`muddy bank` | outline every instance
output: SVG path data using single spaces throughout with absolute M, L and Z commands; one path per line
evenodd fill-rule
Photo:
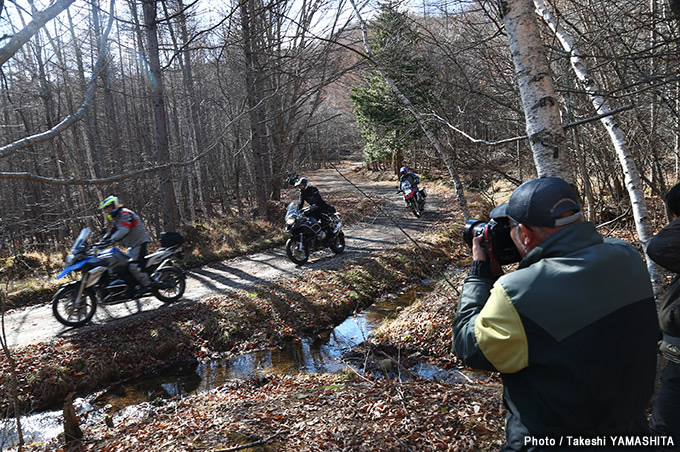
M 354 351 L 353 369 L 384 370 L 383 377 L 366 377 L 350 369 L 335 373 L 296 375 L 262 375 L 244 380 L 228 380 L 216 389 L 163 403 L 148 403 L 114 417 L 107 427 L 101 420 L 87 427 L 82 441 L 71 446 L 83 450 L 127 451 L 132 449 L 143 452 L 160 448 L 180 451 L 213 450 L 232 450 L 250 445 L 253 450 L 267 451 L 332 450 L 390 451 L 415 450 L 497 450 L 503 442 L 504 409 L 501 400 L 502 387 L 496 374 L 446 381 L 433 376 L 423 379 L 406 373 L 409 366 L 415 361 L 448 364 L 461 368 L 450 355 L 438 356 L 438 350 L 448 347 L 445 330 L 450 330 L 447 319 L 452 302 L 441 283 L 383 326 L 391 332 Z M 424 315 L 433 321 L 432 333 L 419 340 L 417 350 L 389 342 L 388 337 L 397 337 L 403 325 L 417 323 Z M 59 438 L 46 443 L 26 447 L 27 452 L 54 450 L 62 444 Z M 450 274 L 456 285 L 462 275 Z M 386 369 L 385 360 L 391 361 L 392 369 Z
M 138 451 L 171 450 L 175 451 L 224 450 L 247 445 L 258 451 L 318 451 L 337 450 L 386 451 L 419 450 L 498 450 L 503 438 L 503 411 L 497 385 L 448 383 L 430 380 L 407 382 L 365 379 L 354 374 L 323 374 L 302 376 L 277 376 L 229 383 L 212 392 L 190 397 L 160 406 L 148 405 L 140 417 L 123 419 L 109 427 L 103 423 L 86 431 L 85 438 L 77 444 L 75 450 Z M 25 447 L 26 451 L 56 450 L 57 440 L 47 444 Z

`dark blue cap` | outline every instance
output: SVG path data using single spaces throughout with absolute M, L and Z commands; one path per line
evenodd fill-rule
M 580 219 L 582 215 L 580 203 L 578 196 L 570 184 L 563 179 L 556 177 L 543 177 L 532 179 L 519 186 L 512 194 L 508 202 L 496 207 L 489 216 L 494 219 L 507 217 L 514 221 L 528 226 L 547 227 L 557 227 L 572 223 Z M 560 218 L 564 213 L 571 211 L 576 212 L 566 217 Z

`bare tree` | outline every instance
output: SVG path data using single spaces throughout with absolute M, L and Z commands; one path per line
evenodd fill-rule
M 532 149 L 535 163 L 539 176 L 559 176 L 573 182 L 570 172 L 565 133 L 562 128 L 559 107 L 552 83 L 552 73 L 545 52 L 544 44 L 540 35 L 533 3 L 529 0 L 508 0 L 500 2 L 502 15 L 514 63 L 526 120 L 526 129 Z
M 165 104 L 158 43 L 156 17 L 157 13 L 155 0 L 142 0 L 145 21 L 145 25 L 148 48 L 148 75 L 151 80 L 151 88 L 154 116 L 155 120 L 156 158 L 159 163 L 166 163 L 171 161 L 169 151 Z M 177 206 L 172 178 L 172 172 L 170 168 L 159 171 L 158 175 L 161 195 L 163 227 L 171 231 L 177 230 L 179 224 Z
M 642 187 L 642 183 L 636 163 L 627 146 L 624 134 L 615 117 L 611 115 L 600 119 L 609 134 L 625 176 L 626 185 L 631 201 L 638 236 L 644 247 L 652 239 L 653 232 Z M 600 94 L 601 90 L 597 82 L 590 75 L 580 52 L 575 46 L 572 38 L 556 19 L 543 0 L 533 0 L 538 12 L 556 35 L 565 51 L 569 53 L 572 67 L 578 79 L 589 96 L 597 113 L 602 114 L 611 110 L 609 103 L 605 97 Z M 648 266 L 655 289 L 655 293 L 659 293 L 663 285 L 662 277 L 659 267 L 648 258 Z
M 58 0 L 44 10 L 34 14 L 32 20 L 19 32 L 12 36 L 6 44 L 0 48 L 0 67 L 6 62 L 33 36 L 40 30 L 43 25 L 58 15 L 70 6 L 76 0 Z
M 269 170 L 269 148 L 267 138 L 265 104 L 265 90 L 263 76 L 259 63 L 262 51 L 257 38 L 258 31 L 256 17 L 258 13 L 256 6 L 256 0 L 245 0 L 240 3 L 241 22 L 243 38 L 243 49 L 245 61 L 245 76 L 248 104 L 250 108 L 250 127 L 252 138 L 252 145 L 255 174 L 254 184 L 256 188 L 257 212 L 260 217 L 267 217 L 269 193 L 267 189 L 270 185 Z

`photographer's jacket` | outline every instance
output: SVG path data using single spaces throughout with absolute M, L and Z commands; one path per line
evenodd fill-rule
M 456 353 L 468 366 L 501 372 L 504 385 L 504 400 L 508 409 L 506 450 L 526 450 L 525 437 L 620 434 L 632 432 L 632 425 L 643 413 L 652 394 L 654 383 L 658 332 L 652 288 L 646 267 L 637 250 L 626 242 L 614 239 L 603 240 L 591 222 L 573 224 L 556 233 L 524 257 L 516 271 L 502 276 L 494 283 L 491 277 L 480 276 L 475 264 L 464 285 L 454 329 Z

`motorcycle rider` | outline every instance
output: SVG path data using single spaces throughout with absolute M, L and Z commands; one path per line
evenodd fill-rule
M 310 206 L 310 208 L 307 215 L 320 221 L 323 227 L 327 227 L 327 222 L 322 214 L 326 214 L 330 215 L 336 212 L 335 208 L 324 201 L 321 196 L 318 189 L 312 185 L 308 184 L 308 179 L 302 176 L 294 185 L 300 189 L 300 194 L 298 206 L 299 211 L 303 207 L 305 200 Z
M 131 210 L 123 207 L 123 203 L 116 196 L 108 196 L 99 206 L 99 210 L 103 211 L 110 223 L 109 230 L 103 239 L 114 242 L 121 241 L 128 247 L 128 269 L 141 287 L 135 291 L 131 288 L 129 294 L 131 298 L 139 297 L 150 291 L 152 282 L 146 271 L 146 262 L 147 246 L 150 241 L 150 235 L 138 215 Z
M 409 172 L 405 166 L 400 169 L 400 176 L 399 181 L 400 185 L 399 189 L 401 193 L 401 185 L 404 181 L 408 181 L 410 184 L 412 189 L 416 194 L 418 201 L 420 201 L 423 195 L 418 189 L 418 184 L 420 180 L 419 176 L 413 172 Z M 408 201 L 405 200 L 406 205 L 408 208 Z

